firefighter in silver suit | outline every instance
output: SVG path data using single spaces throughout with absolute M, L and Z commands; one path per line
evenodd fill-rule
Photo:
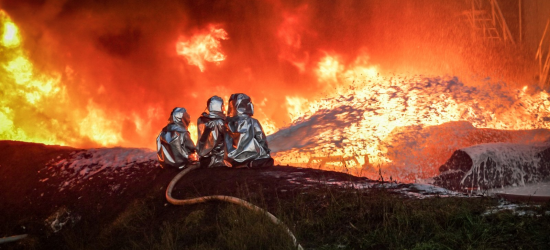
M 226 123 L 226 117 L 224 113 L 225 109 L 223 99 L 217 96 L 212 96 L 207 102 L 207 112 L 203 112 L 201 116 L 198 118 L 197 125 L 198 134 L 197 151 L 200 158 L 200 163 L 201 167 L 227 167 L 231 165 L 228 162 L 224 161 L 225 153 L 225 145 Z
M 239 93 L 232 94 L 229 100 L 228 111 L 226 140 L 227 158 L 233 166 L 238 167 L 246 166 L 247 167 L 266 167 L 273 166 L 273 160 L 270 155 L 270 149 L 268 148 L 267 139 L 263 130 L 258 120 L 252 118 L 254 112 L 254 108 L 250 97 L 245 94 Z
M 190 137 L 190 134 L 188 130 L 188 126 L 190 122 L 190 117 L 185 108 L 176 107 L 173 110 L 168 120 L 169 122 L 162 130 L 158 136 L 156 141 L 157 147 L 157 153 L 158 159 L 162 167 L 173 167 L 181 169 L 185 168 L 188 164 L 195 164 L 197 160 L 195 144 Z

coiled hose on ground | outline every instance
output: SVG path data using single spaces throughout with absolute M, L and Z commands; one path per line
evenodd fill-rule
M 200 197 L 181 200 L 172 197 L 172 191 L 176 183 L 185 175 L 194 169 L 198 168 L 198 165 L 191 165 L 191 166 L 182 171 L 175 176 L 169 184 L 166 190 L 166 197 L 167 201 L 174 205 L 188 205 L 200 203 L 209 201 L 214 200 L 218 200 L 228 202 L 242 206 L 254 211 L 261 213 L 265 215 L 270 218 L 272 222 L 281 226 L 284 228 L 293 241 L 293 242 L 297 249 L 304 250 L 298 242 L 296 238 L 287 226 L 283 222 L 278 219 L 272 214 L 267 211 L 244 200 L 235 197 L 222 195 L 218 195 L 204 196 Z

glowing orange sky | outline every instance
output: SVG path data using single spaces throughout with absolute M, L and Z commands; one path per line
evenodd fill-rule
M 472 58 L 469 35 L 453 17 L 460 5 L 433 1 L 306 1 L 163 1 L 77 1 L 29 0 L 25 1 L 2 1 L 0 7 L 19 30 L 21 40 L 18 48 L 5 47 L 0 59 L 5 77 L 2 81 L 2 114 L 6 122 L 0 139 L 30 138 L 34 141 L 83 147 L 114 146 L 153 148 L 155 135 L 164 126 L 172 107 L 187 107 L 194 122 L 206 106 L 206 100 L 214 94 L 226 98 L 233 93 L 244 92 L 251 96 L 256 108 L 256 116 L 271 131 L 288 123 L 304 102 L 315 100 L 334 91 L 341 83 L 330 75 L 332 69 L 356 67 L 373 68 L 384 74 L 395 72 L 409 74 L 468 75 L 486 54 Z M 177 44 L 190 43 L 195 35 L 210 31 L 211 27 L 225 31 L 226 37 L 218 39 L 219 50 L 216 58 L 193 64 L 177 50 Z M 6 65 L 20 57 L 32 65 L 27 68 L 33 82 L 39 81 L 42 87 L 50 80 L 53 91 L 32 102 L 27 93 L 38 93 L 39 86 L 19 85 Z M 517 76 L 510 70 L 493 77 Z M 525 69 L 514 67 L 521 75 L 530 69 L 528 64 Z M 531 83 L 521 82 L 518 87 Z

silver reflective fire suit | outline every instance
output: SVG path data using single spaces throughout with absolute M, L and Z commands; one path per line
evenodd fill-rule
M 212 96 L 207 102 L 207 108 L 208 112 L 204 112 L 198 119 L 197 123 L 198 131 L 198 135 L 197 150 L 200 157 L 200 163 L 201 167 L 223 167 L 231 165 L 224 160 L 225 148 L 225 142 L 224 138 L 226 133 L 226 130 L 223 99 L 217 96 Z
M 273 160 L 270 156 L 270 150 L 269 150 L 265 134 L 258 120 L 251 117 L 254 112 L 253 105 L 250 98 L 244 94 L 240 93 L 231 95 L 229 102 L 227 124 L 226 146 L 227 150 L 227 157 L 234 166 L 244 165 L 251 166 L 273 166 Z
M 184 168 L 186 164 L 191 163 L 190 156 L 195 153 L 196 149 L 194 144 L 190 137 L 190 134 L 188 130 L 188 126 L 190 122 L 190 117 L 185 108 L 175 107 L 170 116 L 168 125 L 164 127 L 158 136 L 156 141 L 157 147 L 157 154 L 160 164 L 164 167 L 171 167 Z

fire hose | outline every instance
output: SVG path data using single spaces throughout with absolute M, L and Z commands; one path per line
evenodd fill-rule
M 25 234 L 21 234 L 23 235 L 17 235 L 6 237 L 0 238 L 0 244 L 16 241 L 20 240 L 27 237 L 29 235 Z
M 167 201 L 174 205 L 188 205 L 200 203 L 214 200 L 218 200 L 231 203 L 242 206 L 251 210 L 265 215 L 274 223 L 283 227 L 292 240 L 297 249 L 304 250 L 298 242 L 296 238 L 287 226 L 283 222 L 278 219 L 272 214 L 265 210 L 246 201 L 236 197 L 221 195 L 217 195 L 205 196 L 181 200 L 172 197 L 172 191 L 175 185 L 184 175 L 197 168 L 198 168 L 198 165 L 192 165 L 185 169 L 176 175 L 169 184 L 166 191 L 166 197 Z

